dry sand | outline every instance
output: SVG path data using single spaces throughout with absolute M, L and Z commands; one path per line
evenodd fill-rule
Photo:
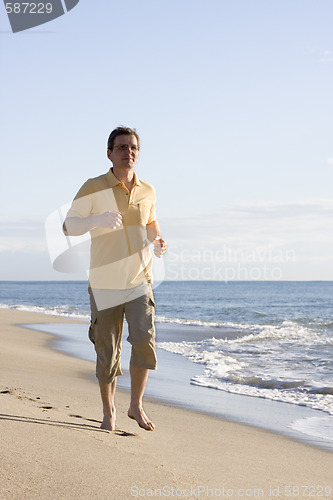
M 333 454 L 254 428 L 225 421 L 197 413 L 147 401 L 144 408 L 157 427 L 154 432 L 144 431 L 126 416 L 129 395 L 125 392 L 117 392 L 118 428 L 114 433 L 100 430 L 101 410 L 97 382 L 93 381 L 94 364 L 50 349 L 50 335 L 22 328 L 19 324 L 51 322 L 66 322 L 60 318 L 11 310 L 1 309 L 2 326 L 1 333 L 0 425 L 1 429 L 0 482 L 0 499 L 91 499 L 160 498 L 333 498 L 326 487 L 333 487 Z

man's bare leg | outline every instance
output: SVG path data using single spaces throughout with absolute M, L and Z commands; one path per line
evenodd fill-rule
M 148 379 L 149 369 L 134 366 L 130 365 L 131 387 L 131 401 L 130 406 L 128 412 L 129 417 L 136 420 L 139 426 L 146 430 L 152 431 L 155 427 L 153 423 L 149 419 L 145 413 L 142 406 L 142 402 L 145 389 L 146 385 Z
M 100 390 L 103 407 L 103 413 L 104 417 L 101 425 L 101 429 L 103 429 L 111 431 L 115 430 L 116 424 L 116 411 L 114 401 L 116 387 L 117 377 L 110 383 L 103 383 L 99 381 Z

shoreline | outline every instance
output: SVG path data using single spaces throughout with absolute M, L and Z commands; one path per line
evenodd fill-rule
M 118 410 L 117 431 L 111 433 L 100 429 L 101 411 L 97 382 L 93 382 L 88 375 L 91 370 L 94 375 L 94 363 L 68 355 L 50 348 L 50 334 L 24 328 L 17 324 L 45 323 L 45 319 L 53 323 L 70 323 L 68 319 L 1 308 L 2 322 L 1 336 L 2 352 L 2 371 L 0 388 L 2 440 L 2 453 L 0 459 L 0 497 L 6 500 L 13 498 L 102 498 L 131 498 L 137 496 L 154 496 L 154 491 L 178 491 L 177 497 L 189 496 L 188 491 L 199 492 L 198 487 L 209 488 L 220 496 L 224 487 L 236 498 L 240 489 L 252 491 L 256 488 L 263 492 L 262 498 L 271 498 L 276 491 L 282 499 L 290 486 L 301 488 L 304 484 L 308 488 L 322 488 L 323 496 L 333 489 L 332 479 L 333 457 L 330 453 L 260 429 L 160 403 L 147 398 L 145 404 L 146 411 L 156 424 L 155 432 L 147 432 L 139 428 L 136 423 L 127 418 L 128 392 L 117 391 L 116 402 Z
M 159 349 L 157 344 L 158 369 L 150 373 L 145 396 L 156 402 L 192 411 L 261 429 L 291 438 L 298 441 L 333 453 L 332 427 L 331 416 L 322 411 L 289 403 L 217 390 L 192 384 L 191 378 L 202 374 L 204 366 L 190 361 L 182 356 Z M 95 361 L 95 352 L 87 337 L 88 324 L 84 321 L 82 325 L 68 324 L 43 323 L 39 328 L 37 324 L 20 325 L 26 328 L 39 330 L 53 336 L 52 348 L 78 358 Z M 156 323 L 158 341 L 179 341 L 193 339 L 201 340 L 203 329 L 199 327 L 160 324 Z M 130 345 L 123 339 L 122 350 L 122 366 L 123 376 L 118 378 L 117 387 L 123 390 L 130 392 L 130 380 L 128 370 L 130 354 Z M 236 335 L 233 330 L 228 331 L 224 330 L 223 335 L 233 339 Z M 124 339 L 127 335 L 127 326 L 124 322 Z M 204 333 L 209 335 L 213 333 L 204 328 Z M 91 378 L 95 380 L 93 371 Z

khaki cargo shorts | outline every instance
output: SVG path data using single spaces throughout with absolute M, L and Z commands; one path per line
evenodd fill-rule
M 111 383 L 115 377 L 122 375 L 120 360 L 123 324 L 124 316 L 128 324 L 128 342 L 132 345 L 130 365 L 151 369 L 156 369 L 157 365 L 155 349 L 155 329 L 154 325 L 155 309 L 155 304 L 151 285 L 145 284 L 137 289 L 117 291 L 88 289 L 90 297 L 91 313 L 91 322 L 89 330 L 89 338 L 94 345 L 97 356 L 96 367 L 96 377 L 103 383 Z M 111 307 L 97 308 L 96 303 L 101 304 L 101 297 L 105 299 L 105 304 L 112 304 L 113 291 L 117 298 L 114 302 L 118 304 Z M 123 301 L 119 304 L 119 295 Z

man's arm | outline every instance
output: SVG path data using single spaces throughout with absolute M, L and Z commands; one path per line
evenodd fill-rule
M 109 211 L 102 214 L 94 216 L 90 216 L 82 218 L 78 217 L 67 217 L 63 224 L 63 231 L 66 236 L 77 236 L 82 235 L 86 233 L 95 227 L 102 227 L 107 228 L 113 230 L 118 229 L 122 224 L 122 217 L 120 213 L 116 211 L 111 212 Z
M 157 221 L 157 219 L 146 226 L 148 240 L 153 243 L 154 249 L 154 254 L 158 257 L 162 257 L 164 254 L 166 250 L 167 246 L 166 242 L 161 238 L 161 234 L 159 225 Z

